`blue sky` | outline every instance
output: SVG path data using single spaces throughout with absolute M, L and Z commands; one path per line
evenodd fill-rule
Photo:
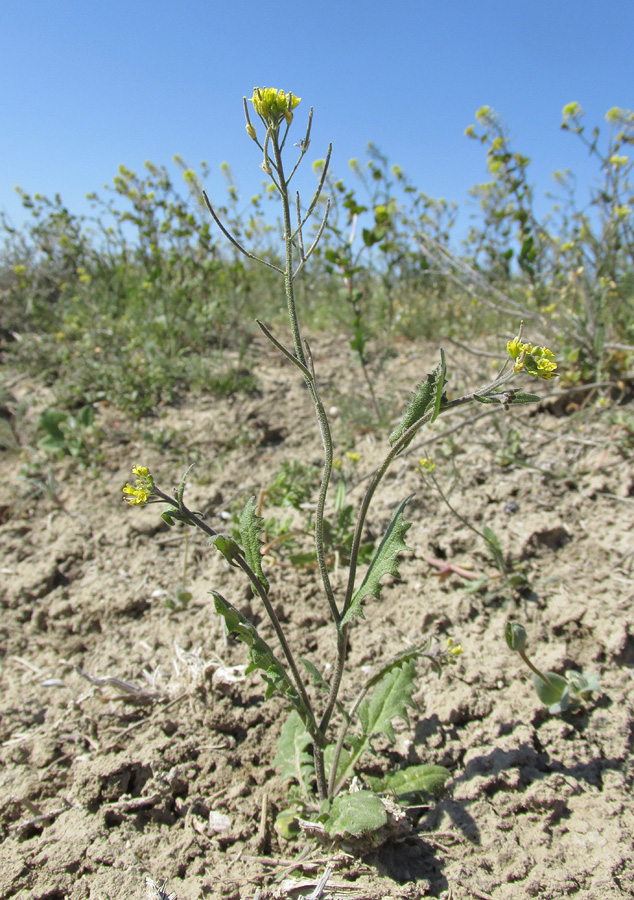
M 585 108 L 587 125 L 602 124 L 605 112 L 614 105 L 634 109 L 633 0 L 537 0 L 531 3 L 508 0 L 369 0 L 363 3 L 327 0 L 316 3 L 181 0 L 177 3 L 142 0 L 57 0 L 4 0 L 0 17 L 0 205 L 18 225 L 23 217 L 13 186 L 50 195 L 58 191 L 72 212 L 88 212 L 85 195 L 111 181 L 121 163 L 138 170 L 146 159 L 167 165 L 178 152 L 195 167 L 204 158 L 211 166 L 210 194 L 224 197 L 219 163 L 228 161 L 246 198 L 261 184 L 258 150 L 245 133 L 241 96 L 250 95 L 255 84 L 283 88 L 303 97 L 296 118 L 312 104 L 316 112 L 309 161 L 324 156 L 328 141 L 333 141 L 333 172 L 346 176 L 349 157 L 362 157 L 369 140 L 403 168 L 421 191 L 464 204 L 471 185 L 486 180 L 485 149 L 463 136 L 477 109 L 488 103 L 507 120 L 518 150 L 533 158 L 529 173 L 540 195 L 553 188 L 552 171 L 570 167 L 577 173 L 581 199 L 597 172 L 577 139 L 559 130 L 562 106 L 574 99 Z M 306 192 L 314 183 L 307 165 Z

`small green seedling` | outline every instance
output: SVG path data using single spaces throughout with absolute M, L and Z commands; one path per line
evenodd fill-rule
M 38 441 L 38 447 L 47 453 L 54 454 L 60 457 L 68 455 L 78 460 L 84 465 L 88 465 L 95 451 L 94 406 L 86 405 L 74 416 L 55 409 L 48 409 L 41 413 L 39 419 L 39 429 L 46 434 Z
M 564 676 L 551 671 L 541 672 L 526 655 L 527 637 L 526 631 L 520 623 L 508 622 L 505 631 L 506 643 L 512 651 L 517 652 L 533 674 L 534 687 L 539 698 L 549 709 L 552 714 L 559 714 L 568 710 L 573 711 L 593 701 L 593 694 L 601 694 L 601 687 L 598 677 L 593 673 L 578 672 L 574 670 L 566 670 Z

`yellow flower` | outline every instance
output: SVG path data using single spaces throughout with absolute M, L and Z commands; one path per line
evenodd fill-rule
M 129 495 L 124 498 L 126 502 L 132 505 L 144 505 L 147 501 L 150 495 L 142 488 L 134 487 L 128 483 L 123 487 L 123 493 Z
M 507 352 L 514 361 L 514 372 L 526 371 L 531 376 L 546 379 L 557 377 L 557 364 L 554 360 L 554 354 L 546 347 L 534 347 L 529 343 L 521 343 L 521 337 L 517 336 L 507 343 Z
M 521 344 L 519 336 L 515 338 L 507 343 L 507 351 L 509 355 L 512 359 L 517 360 L 523 350 L 526 346 L 525 344 Z
M 301 100 L 290 92 L 265 87 L 263 88 L 254 88 L 252 100 L 254 108 L 267 127 L 277 129 L 283 118 L 289 125 L 292 121 L 293 111 Z
M 543 379 L 551 379 L 558 376 L 554 370 L 557 368 L 557 364 L 551 360 L 544 358 L 537 360 L 537 372 L 534 374 Z
M 613 107 L 607 112 L 605 117 L 608 122 L 613 122 L 619 119 L 623 112 L 621 108 L 617 107 Z
M 142 506 L 147 502 L 154 489 L 154 481 L 147 467 L 136 464 L 131 471 L 136 478 L 136 482 L 135 487 L 128 483 L 124 487 L 122 492 L 126 495 L 124 499 L 128 504 Z
M 582 109 L 579 103 L 575 102 L 572 102 L 567 104 L 563 107 L 562 114 L 565 119 L 582 114 Z
M 448 637 L 446 644 L 446 649 L 450 655 L 456 657 L 463 654 L 463 650 L 460 644 L 454 644 L 453 639 Z
M 346 452 L 346 458 L 350 461 L 354 463 L 358 462 L 360 458 L 360 454 L 355 452 L 348 452 L 350 451 Z

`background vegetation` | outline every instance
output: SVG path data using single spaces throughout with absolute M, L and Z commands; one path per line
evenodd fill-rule
M 514 149 L 506 125 L 489 106 L 479 110 L 466 136 L 481 142 L 486 155 L 490 180 L 471 189 L 471 226 L 463 242 L 456 242 L 456 206 L 428 196 L 371 143 L 363 161 L 352 160 L 345 178 L 327 177 L 331 211 L 324 237 L 298 285 L 303 317 L 315 328 L 345 330 L 365 372 L 373 361 L 373 337 L 448 338 L 469 341 L 498 332 L 501 313 L 512 328 L 524 318 L 533 337 L 543 336 L 567 366 L 566 379 L 587 382 L 618 378 L 630 371 L 634 350 L 634 195 L 630 147 L 634 141 L 634 113 L 615 108 L 607 112 L 605 129 L 584 127 L 582 107 L 575 103 L 564 107 L 562 127 L 582 141 L 596 162 L 597 178 L 585 197 L 578 199 L 572 172 L 558 172 L 549 215 L 538 217 L 528 158 Z M 105 399 L 134 415 L 149 414 L 187 389 L 227 392 L 256 387 L 250 353 L 255 317 L 274 324 L 285 308 L 273 274 L 241 257 L 214 228 L 200 197 L 207 166 L 197 173 L 176 157 L 185 181 L 180 191 L 165 168 L 147 161 L 141 174 L 121 166 L 105 196 L 91 195 L 94 213 L 89 219 L 73 215 L 60 198 L 20 193 L 29 217 L 23 229 L 15 229 L 4 215 L 0 219 L 0 351 L 4 359 L 42 376 L 55 387 L 59 407 L 72 411 Z M 228 190 L 220 213 L 229 228 L 258 255 L 274 260 L 281 227 L 267 212 L 268 190 L 248 199 L 239 196 L 229 165 L 222 165 Z

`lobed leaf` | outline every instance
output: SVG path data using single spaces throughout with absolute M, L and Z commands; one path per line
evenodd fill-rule
M 391 671 L 409 661 L 418 659 L 429 654 L 433 643 L 432 638 L 427 638 L 422 644 L 415 646 L 409 647 L 394 656 L 381 665 L 379 669 L 371 676 L 365 686 L 366 691 L 378 683 Z
M 325 692 L 329 692 L 329 686 L 322 674 L 314 664 L 309 660 L 302 657 L 299 661 L 304 667 L 311 677 L 316 687 Z
M 431 411 L 430 423 L 436 419 L 440 411 L 444 388 L 447 382 L 446 373 L 446 363 L 444 350 L 440 349 L 441 360 L 435 370 L 428 375 L 426 379 L 417 386 L 413 394 L 399 426 L 388 437 L 392 447 L 407 430 Z M 410 441 L 408 441 L 402 449 L 406 447 Z
M 260 551 L 261 547 L 259 536 L 262 529 L 261 524 L 264 519 L 256 514 L 256 500 L 252 496 L 247 502 L 241 515 L 239 524 L 240 534 L 244 548 L 244 554 L 248 563 L 267 593 L 269 592 L 269 582 L 262 570 L 262 556 Z
M 386 575 L 390 575 L 395 578 L 399 578 L 397 555 L 404 550 L 408 550 L 404 537 L 411 524 L 403 521 L 403 510 L 413 495 L 411 495 L 402 502 L 394 513 L 387 530 L 366 573 L 362 583 L 352 596 L 350 605 L 342 619 L 341 625 L 346 625 L 356 617 L 365 618 L 360 602 L 369 595 L 380 600 L 381 584 L 381 578 Z

